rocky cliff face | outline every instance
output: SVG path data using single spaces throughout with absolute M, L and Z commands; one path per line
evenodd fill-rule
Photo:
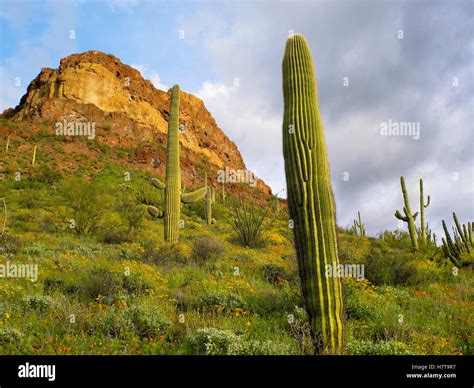
M 114 147 L 125 147 L 135 150 L 129 154 L 130 161 L 142 164 L 143 170 L 151 169 L 152 159 L 166 161 L 166 138 L 169 103 L 170 95 L 155 88 L 150 81 L 143 79 L 140 72 L 123 63 L 116 57 L 96 51 L 90 51 L 80 54 L 75 54 L 62 59 L 58 69 L 43 68 L 38 76 L 30 84 L 27 91 L 16 108 L 6 110 L 1 116 L 17 122 L 31 121 L 40 119 L 52 123 L 50 131 L 54 132 L 54 123 L 63 122 L 78 122 L 93 123 L 96 129 L 96 140 Z M 199 166 L 206 166 L 215 173 L 209 179 L 215 183 L 217 170 L 225 168 L 245 171 L 246 166 L 236 145 L 221 130 L 200 99 L 183 91 L 181 95 L 180 122 L 182 133 L 180 137 L 181 149 L 181 166 L 183 170 L 183 183 L 188 186 L 194 186 L 193 181 L 198 180 Z M 259 179 L 258 189 L 268 195 L 271 191 L 269 187 Z M 160 163 L 158 173 L 164 173 L 164 163 Z M 68 141 L 77 140 L 71 136 Z

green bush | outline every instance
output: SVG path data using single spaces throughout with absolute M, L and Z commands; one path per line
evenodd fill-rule
M 390 341 L 373 342 L 371 341 L 360 341 L 355 340 L 347 342 L 345 351 L 347 355 L 412 355 L 417 353 L 415 351 L 405 344 L 400 342 Z
M 7 344 L 12 343 L 16 344 L 20 342 L 25 336 L 23 333 L 16 329 L 9 327 L 5 327 L 7 328 L 0 328 L 0 344 L 4 345 Z
M 247 305 L 246 301 L 238 295 L 232 293 L 228 294 L 214 292 L 205 294 L 201 297 L 200 304 L 205 311 L 214 311 L 220 307 L 224 312 L 228 312 L 234 309 L 238 308 L 245 309 Z
M 0 236 L 0 254 L 3 254 L 9 257 L 14 256 L 20 252 L 21 250 L 21 242 L 19 238 L 14 235 L 10 233 L 5 232 L 1 238 Z
M 376 241 L 371 247 L 369 252 L 365 260 L 365 278 L 375 285 L 409 285 L 416 284 L 419 280 L 417 267 L 414 261 L 412 253 L 393 249 L 384 244 Z
M 43 295 L 28 295 L 22 298 L 21 304 L 24 309 L 27 310 L 29 309 L 38 311 L 45 312 L 55 307 L 55 302 L 51 297 Z
M 157 309 L 150 310 L 139 307 L 134 307 L 126 311 L 125 315 L 127 320 L 129 321 L 135 333 L 141 338 L 157 337 L 158 336 L 165 333 L 169 328 L 170 324 Z
M 225 248 L 221 242 L 212 237 L 202 236 L 195 240 L 192 247 L 192 252 L 194 260 L 199 264 L 202 264 L 207 261 L 217 258 L 225 252 Z
M 187 258 L 182 249 L 180 245 L 168 243 L 164 243 L 158 246 L 155 241 L 151 240 L 146 240 L 143 245 L 144 251 L 142 256 L 143 260 L 152 264 L 158 265 L 175 264 L 184 264 L 187 262 Z

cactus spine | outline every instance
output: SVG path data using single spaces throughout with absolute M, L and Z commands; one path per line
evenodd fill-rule
M 395 214 L 395 217 L 402 221 L 407 222 L 413 249 L 418 251 L 418 243 L 416 229 L 414 222 L 419 212 L 412 214 L 411 211 L 408 193 L 406 187 L 403 175 L 400 179 L 402 191 L 403 196 L 405 205 L 403 209 L 405 216 L 404 216 L 397 210 Z
M 180 158 L 179 153 L 179 119 L 180 89 L 178 85 L 174 85 L 171 92 L 170 115 L 168 125 L 167 145 L 166 176 L 166 184 L 155 178 L 150 181 L 154 187 L 164 191 L 164 212 L 152 206 L 148 208 L 149 214 L 157 218 L 164 218 L 164 240 L 171 243 L 177 243 L 179 239 L 180 202 L 189 203 L 197 201 L 203 198 L 206 194 L 206 187 L 202 188 L 195 191 L 183 194 L 181 190 Z
M 420 183 L 420 215 L 421 239 L 423 243 L 425 243 L 427 239 L 426 223 L 425 222 L 424 209 L 428 207 L 430 203 L 430 195 L 427 196 L 427 202 L 425 206 L 424 202 L 423 185 L 423 181 L 420 177 L 419 185 Z
M 360 236 L 365 237 L 365 225 L 361 220 L 360 212 L 358 212 L 358 221 L 355 220 L 354 223 L 355 227 L 358 227 L 360 231 Z
M 339 260 L 336 233 L 335 206 L 331 187 L 328 160 L 323 129 L 318 106 L 316 83 L 312 58 L 305 38 L 301 35 L 291 35 L 287 42 L 283 62 L 283 83 L 284 105 L 283 134 L 283 149 L 290 217 L 294 222 L 294 237 L 303 294 L 311 325 L 311 329 L 316 353 L 328 352 L 333 353 L 341 353 L 343 345 L 343 303 L 341 282 L 338 277 L 326 276 L 327 266 L 339 265 Z

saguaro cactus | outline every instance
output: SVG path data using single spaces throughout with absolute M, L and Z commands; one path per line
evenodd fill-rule
M 353 221 L 355 222 L 355 226 L 359 228 L 360 232 L 360 236 L 365 237 L 365 225 L 361 220 L 360 212 L 358 212 L 358 221 Z
M 5 155 L 8 155 L 10 140 L 10 136 L 8 136 L 7 139 L 5 150 Z
M 207 187 L 207 189 L 205 199 L 205 216 L 208 225 L 210 226 L 214 224 L 215 224 L 215 220 L 212 216 L 212 205 L 215 204 L 215 198 L 214 189 L 211 187 Z M 207 178 L 206 180 L 206 187 L 207 185 Z
M 442 238 L 442 249 L 445 256 L 451 260 L 454 265 L 458 267 L 473 266 L 474 264 L 474 243 L 472 237 L 472 230 L 473 224 L 470 222 L 461 226 L 454 211 L 453 213 L 453 217 L 456 228 L 455 230 L 454 241 L 451 237 L 448 229 L 444 220 L 441 222 L 445 233 L 445 238 Z
M 287 41 L 283 62 L 283 84 L 284 106 L 283 131 L 283 149 L 287 187 L 289 212 L 294 224 L 293 230 L 299 270 L 304 298 L 311 325 L 311 329 L 316 353 L 341 353 L 343 345 L 343 302 L 341 282 L 338 277 L 326 276 L 327 266 L 335 266 L 339 264 L 336 230 L 335 208 L 330 179 L 328 159 L 323 128 L 318 106 L 316 82 L 311 54 L 305 38 L 301 35 L 295 33 Z
M 179 155 L 179 117 L 180 89 L 178 85 L 174 85 L 172 90 L 171 97 L 169 122 L 168 123 L 167 147 L 166 176 L 165 184 L 155 177 L 151 181 L 152 185 L 160 190 L 164 190 L 165 197 L 164 212 L 151 205 L 148 209 L 149 214 L 158 218 L 164 218 L 164 239 L 168 242 L 174 243 L 178 242 L 179 238 L 180 202 L 187 203 L 191 203 L 200 200 L 206 195 L 207 190 L 206 186 L 195 191 L 183 194 L 181 190 L 180 158 Z
M 403 175 L 400 179 L 402 191 L 403 196 L 405 205 L 403 209 L 405 216 L 403 216 L 398 209 L 395 213 L 395 217 L 407 223 L 412 244 L 414 250 L 418 250 L 418 243 L 416 229 L 414 222 L 419 212 L 412 214 L 411 211 L 408 193 L 406 187 Z
M 224 206 L 225 204 L 226 197 L 225 188 L 225 182 L 222 182 L 222 202 Z
M 425 243 L 427 239 L 426 226 L 424 214 L 424 209 L 428 207 L 430 203 L 430 195 L 427 196 L 427 201 L 426 205 L 424 202 L 423 187 L 423 180 L 420 178 L 419 182 L 420 186 L 420 217 L 421 239 L 423 243 Z
M 36 166 L 35 165 L 36 159 L 37 148 L 37 145 L 35 145 L 34 148 L 32 158 L 32 167 Z

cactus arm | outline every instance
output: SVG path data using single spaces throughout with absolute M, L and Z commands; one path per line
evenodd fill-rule
M 157 178 L 152 178 L 151 180 L 151 184 L 156 188 L 162 190 L 164 190 L 166 187 L 165 183 L 164 183 L 160 180 Z
M 164 216 L 164 212 L 153 206 L 149 206 L 147 210 L 150 215 L 155 218 L 163 218 Z
M 186 192 L 188 193 L 181 194 L 181 202 L 187 204 L 192 203 L 198 201 L 202 199 L 206 196 L 207 188 L 203 187 L 199 189 L 192 192 Z
M 398 209 L 395 213 L 395 216 L 396 218 L 401 220 L 405 222 L 408 222 L 408 217 L 404 216 L 403 217 L 399 210 Z
M 283 149 L 290 218 L 295 222 L 293 231 L 303 295 L 311 326 L 311 332 L 316 353 L 329 352 L 338 354 L 342 351 L 344 330 L 342 288 L 339 277 L 326 276 L 326 265 L 338 265 L 339 261 L 336 232 L 335 209 L 330 180 L 328 159 L 322 124 L 317 101 L 317 90 L 313 62 L 307 43 L 303 36 L 294 34 L 287 41 L 283 63 L 283 89 L 284 101 L 283 136 Z

